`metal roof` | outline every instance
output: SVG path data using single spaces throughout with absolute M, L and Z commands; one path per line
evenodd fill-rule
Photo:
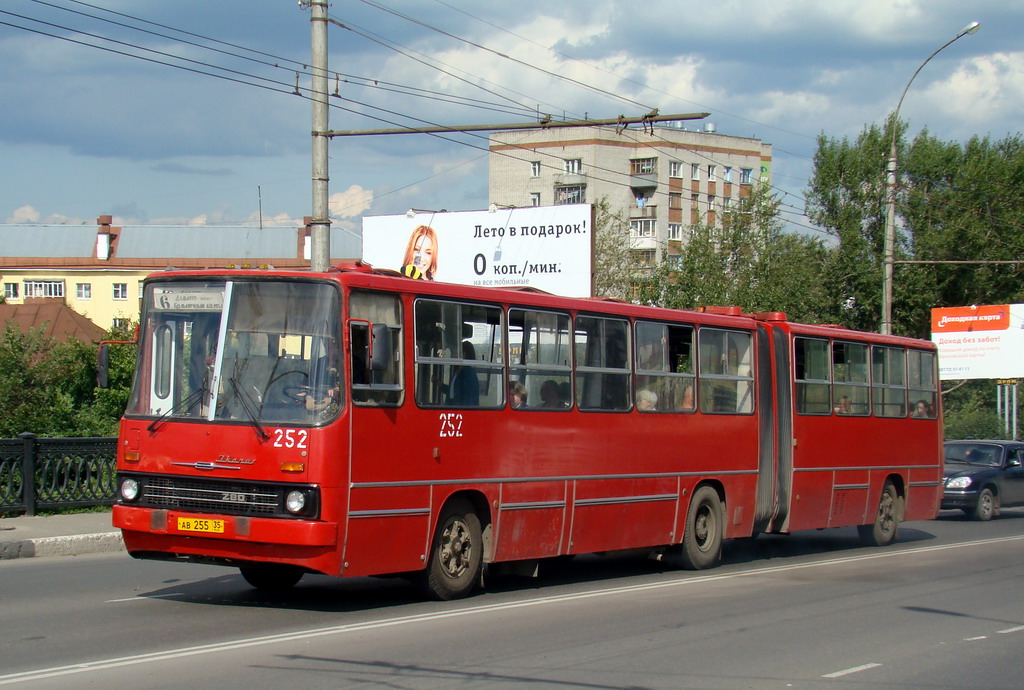
M 83 225 L 79 226 L 20 224 L 16 225 L 0 225 L 0 247 L 3 255 L 9 257 L 75 257 L 88 258 L 93 255 L 97 231 L 97 225 Z

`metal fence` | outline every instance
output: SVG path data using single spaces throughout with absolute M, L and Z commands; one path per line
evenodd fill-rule
M 33 433 L 21 433 L 17 439 L 0 439 L 0 512 L 17 512 L 32 516 L 39 510 L 49 510 L 68 507 L 110 505 L 115 502 L 115 468 L 116 438 L 37 438 Z

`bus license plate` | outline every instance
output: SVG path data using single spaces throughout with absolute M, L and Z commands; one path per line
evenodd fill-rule
M 223 533 L 225 528 L 223 520 L 217 519 L 205 519 L 177 517 L 177 530 L 182 531 L 208 533 Z

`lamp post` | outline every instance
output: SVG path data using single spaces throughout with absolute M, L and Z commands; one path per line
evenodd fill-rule
M 897 169 L 897 136 L 900 108 L 909 88 L 924 66 L 938 53 L 965 35 L 974 34 L 980 27 L 980 23 L 975 20 L 959 31 L 957 35 L 930 54 L 921 64 L 914 73 L 903 90 L 892 117 L 892 130 L 890 151 L 886 171 L 887 176 L 886 183 L 886 212 L 884 242 L 882 311 L 880 331 L 883 334 L 892 334 L 892 306 L 895 230 L 896 175 Z

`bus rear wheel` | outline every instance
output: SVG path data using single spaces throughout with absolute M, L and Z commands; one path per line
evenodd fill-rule
M 442 512 L 432 544 L 428 566 L 419 576 L 419 588 L 427 597 L 437 600 L 449 600 L 466 596 L 476 585 L 480 579 L 482 556 L 482 533 L 480 521 L 469 502 L 461 498 L 450 502 Z
M 262 592 L 271 593 L 281 593 L 290 589 L 299 582 L 305 571 L 295 566 L 284 564 L 260 564 L 254 565 L 240 566 L 240 571 L 244 579 L 253 587 Z
M 858 525 L 858 534 L 862 543 L 868 546 L 885 546 L 890 544 L 896 539 L 901 512 L 900 507 L 900 499 L 894 485 L 890 480 L 885 482 L 881 495 L 873 524 Z
M 702 486 L 694 493 L 688 510 L 683 539 L 680 550 L 680 564 L 684 569 L 699 570 L 712 567 L 720 560 L 724 525 L 722 503 L 716 490 L 709 486 Z

